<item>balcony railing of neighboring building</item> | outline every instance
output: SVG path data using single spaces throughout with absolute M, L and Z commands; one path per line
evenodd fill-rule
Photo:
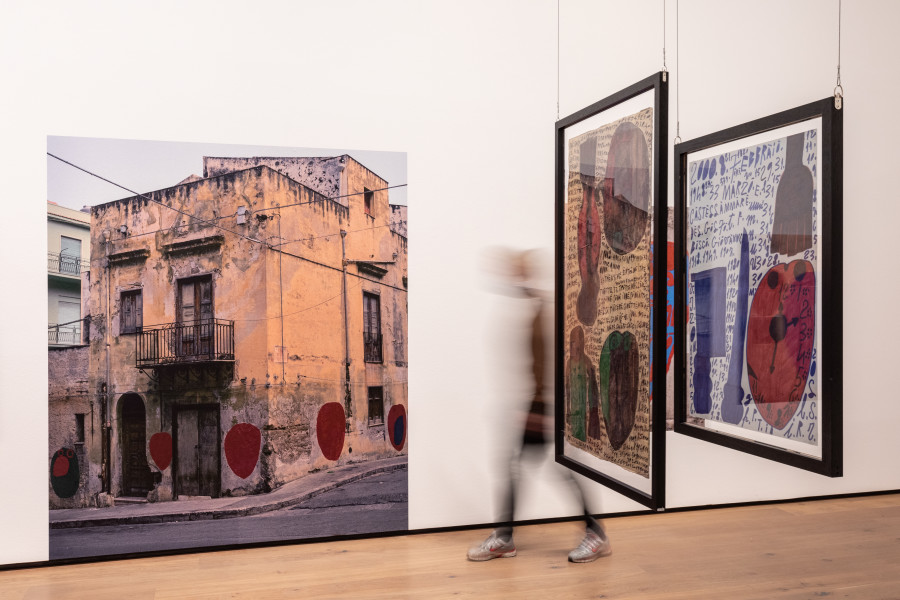
M 69 254 L 48 252 L 48 269 L 49 273 L 75 276 L 79 276 L 84 271 L 88 270 L 89 266 L 88 261 L 84 261 L 80 257 Z
M 64 324 L 60 325 L 51 323 L 48 327 L 48 344 L 54 346 L 65 346 L 78 345 L 82 344 L 82 339 L 80 321 L 75 324 Z
M 234 321 L 218 319 L 208 319 L 202 321 L 174 323 L 144 327 L 136 334 L 136 367 L 152 367 L 183 364 L 215 362 L 234 362 Z
M 382 335 L 379 333 L 364 332 L 364 358 L 365 362 L 375 363 L 379 363 L 383 362 L 382 345 Z

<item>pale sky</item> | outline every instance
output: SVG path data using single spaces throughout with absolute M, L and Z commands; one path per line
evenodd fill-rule
M 145 193 L 173 186 L 192 174 L 203 176 L 202 156 L 237 157 L 264 156 L 334 156 L 348 154 L 394 186 L 407 183 L 406 153 L 363 150 L 306 148 L 218 144 L 48 136 L 47 151 L 66 160 L 136 192 Z M 47 156 L 48 200 L 69 208 L 78 209 L 135 195 Z M 407 187 L 389 190 L 391 204 L 407 205 Z

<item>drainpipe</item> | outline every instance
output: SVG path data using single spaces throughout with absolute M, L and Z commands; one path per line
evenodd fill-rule
M 110 333 L 111 319 L 110 315 L 111 283 L 111 271 L 109 259 L 110 249 L 110 233 L 107 229 L 104 233 L 105 241 L 106 298 L 105 315 L 105 331 L 104 336 L 105 340 L 105 392 L 103 400 L 103 446 L 105 470 L 105 476 L 103 484 L 104 492 L 111 493 L 112 466 L 111 461 L 111 387 L 110 378 L 111 369 L 110 360 Z
M 350 424 L 350 418 L 352 414 L 350 380 L 349 329 L 348 305 L 347 284 L 347 271 L 346 248 L 345 242 L 347 231 L 342 229 L 340 232 L 341 236 L 342 252 L 342 291 L 345 343 L 345 411 L 347 419 L 347 429 L 349 432 Z
M 283 284 L 282 263 L 283 251 L 279 247 L 279 276 L 280 298 L 280 312 L 281 334 L 281 350 L 282 376 L 281 381 L 283 387 L 285 384 L 285 370 L 286 352 L 284 338 L 284 320 L 283 297 Z M 277 214 L 278 218 L 278 234 L 279 244 L 284 243 L 281 234 L 281 214 L 279 209 Z

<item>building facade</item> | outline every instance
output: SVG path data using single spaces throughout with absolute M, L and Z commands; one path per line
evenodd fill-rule
M 63 347 L 83 344 L 82 310 L 81 299 L 82 274 L 88 270 L 90 251 L 90 213 L 63 207 L 48 201 L 47 205 L 48 227 L 48 345 L 52 347 Z
M 85 307 L 86 294 L 83 290 L 87 283 L 90 251 L 90 214 L 47 202 L 48 288 L 48 377 L 49 444 L 52 462 L 50 496 L 57 499 L 59 493 L 71 499 L 69 503 L 84 504 L 93 502 L 86 491 L 90 486 L 89 470 L 77 465 L 85 465 L 89 444 L 92 403 L 87 382 L 89 351 L 85 343 L 88 332 L 88 312 Z
M 158 501 L 187 497 L 262 494 L 320 468 L 406 454 L 407 407 L 407 248 L 405 210 L 389 206 L 387 182 L 348 155 L 328 158 L 204 158 L 204 178 L 191 177 L 174 187 L 93 207 L 88 305 L 91 313 L 88 389 L 95 408 L 86 427 L 100 433 L 85 445 L 83 468 L 90 472 L 81 489 L 68 499 L 51 494 L 51 506 L 101 505 L 110 497 L 135 497 Z

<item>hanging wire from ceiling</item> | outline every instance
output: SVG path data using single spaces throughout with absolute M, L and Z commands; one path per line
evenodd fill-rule
M 558 121 L 560 117 L 560 0 L 557 0 L 557 105 L 556 120 Z
M 663 15 L 662 34 L 663 42 L 662 51 L 663 65 L 661 71 L 663 74 L 663 79 L 665 82 L 668 72 L 666 62 L 666 0 L 663 0 Z
M 834 89 L 834 94 L 835 108 L 839 110 L 842 108 L 843 88 L 841 82 L 841 75 L 840 71 L 841 65 L 841 8 L 842 0 L 838 0 L 838 51 L 837 70 L 836 85 Z
M 677 72 L 676 81 L 676 135 L 673 143 L 681 143 L 682 139 L 680 135 L 680 81 L 681 77 L 680 64 L 680 44 L 679 21 L 679 0 L 676 0 L 676 74 Z

